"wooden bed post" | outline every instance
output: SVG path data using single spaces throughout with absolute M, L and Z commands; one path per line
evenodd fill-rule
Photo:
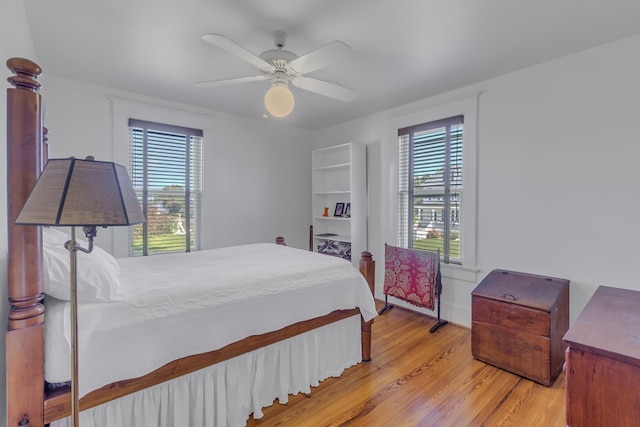
M 12 58 L 7 61 L 7 66 L 15 75 L 7 79 L 15 87 L 7 89 L 7 159 L 8 281 L 8 298 L 10 306 L 6 335 L 7 423 L 8 427 L 23 426 L 43 426 L 44 378 L 44 323 L 42 249 L 42 232 L 40 227 L 15 226 L 14 223 L 43 167 L 42 141 L 43 143 L 41 96 L 38 92 L 40 85 L 35 80 L 41 73 L 40 66 L 26 59 Z
M 367 251 L 362 251 L 359 263 L 359 269 L 365 278 L 374 297 L 375 297 L 375 262 L 371 253 Z M 361 320 L 362 342 L 362 361 L 366 363 L 371 361 L 371 327 L 373 323 L 373 319 L 366 323 L 362 318 Z

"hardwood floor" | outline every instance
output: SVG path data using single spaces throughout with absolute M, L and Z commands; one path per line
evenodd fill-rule
M 308 395 L 302 394 L 290 397 L 286 405 L 276 404 L 264 409 L 264 417 L 258 420 L 250 419 L 247 426 L 389 426 L 393 427 L 424 426 L 444 427 L 472 426 L 565 427 L 565 413 L 564 374 L 560 375 L 552 387 L 546 387 L 473 359 L 471 352 L 470 329 L 453 324 L 447 324 L 431 335 L 428 329 L 435 323 L 435 319 L 397 307 L 376 318 L 373 327 L 373 361 L 368 364 L 359 364 L 348 369 L 340 377 L 325 380 Z

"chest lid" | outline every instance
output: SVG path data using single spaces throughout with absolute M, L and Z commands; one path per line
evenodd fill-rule
M 640 305 L 640 291 L 599 286 L 578 317 L 574 324 L 564 336 L 564 341 L 574 348 L 584 350 L 640 367 Z
M 497 269 L 490 272 L 476 287 L 472 292 L 472 296 L 479 296 L 491 299 L 503 301 L 528 307 L 536 308 L 541 310 L 550 311 L 561 293 L 567 291 L 569 284 L 569 280 L 564 279 L 505 270 Z

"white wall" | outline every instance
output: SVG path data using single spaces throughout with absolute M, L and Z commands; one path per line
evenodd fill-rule
M 179 118 L 170 124 L 188 126 L 195 121 L 205 126 L 203 154 L 203 205 L 204 209 L 203 246 L 209 248 L 258 242 L 273 241 L 276 236 L 284 236 L 290 246 L 306 249 L 308 245 L 308 229 L 311 215 L 310 196 L 311 188 L 310 163 L 313 134 L 308 131 L 283 127 L 266 120 L 254 120 L 116 91 L 108 88 L 85 84 L 49 75 L 46 86 L 42 90 L 46 105 L 45 123 L 49 131 L 50 157 L 84 157 L 92 154 L 97 160 L 113 160 L 126 165 L 128 154 L 127 134 L 117 133 L 118 121 L 114 127 L 113 102 L 132 101 L 130 110 L 143 111 L 146 116 L 137 118 L 150 121 L 155 117 Z M 100 232 L 96 243 L 118 256 L 126 256 L 120 236 L 123 231 L 112 228 Z M 194 120 L 188 124 L 179 120 Z M 114 243 L 113 234 L 119 236 Z
M 640 49 L 640 35 L 508 76 L 490 83 L 480 102 L 479 215 L 480 235 L 479 265 L 484 269 L 499 267 L 530 270 L 571 280 L 571 319 L 575 319 L 598 285 L 603 285 L 640 290 L 634 266 L 640 255 L 636 240 L 639 233 L 640 202 L 637 197 L 637 186 L 640 181 L 638 131 L 640 58 L 629 53 Z M 497 214 L 498 210 L 507 214 L 500 218 Z M 506 196 L 511 203 L 501 203 Z
M 7 239 L 6 179 L 6 164 L 4 160 L 6 156 L 6 88 L 10 87 L 5 79 L 13 74 L 3 65 L 10 57 L 23 57 L 38 61 L 37 59 L 27 24 L 22 0 L 7 0 L 3 2 L 0 18 L 0 56 L 3 60 L 2 73 L 4 85 L 0 95 L 0 150 L 2 161 L 0 161 L 0 174 L 3 178 L 0 188 L 0 244 L 0 302 L 0 317 L 3 331 L 6 330 L 8 310 L 7 297 Z M 6 372 L 4 368 L 6 363 L 6 349 L 5 334 L 1 333 L 0 342 L 0 424 L 6 420 Z
M 599 284 L 640 290 L 634 265 L 640 255 L 636 241 L 640 231 L 640 202 L 637 196 L 640 171 L 636 164 L 640 156 L 638 137 L 640 58 L 632 53 L 640 50 L 640 35 L 490 80 L 441 96 L 391 110 L 318 132 L 315 146 L 337 141 L 355 141 L 368 143 L 376 158 L 369 173 L 370 219 L 370 249 L 379 259 L 385 241 L 393 240 L 384 221 L 395 189 L 382 184 L 394 180 L 387 148 L 398 144 L 390 126 L 395 116 L 425 109 L 479 91 L 477 138 L 477 265 L 466 265 L 471 270 L 445 269 L 442 317 L 464 325 L 470 325 L 471 292 L 477 282 L 493 269 L 499 268 L 571 279 L 570 318 L 573 322 Z M 377 265 L 377 296 L 382 298 L 383 268 Z

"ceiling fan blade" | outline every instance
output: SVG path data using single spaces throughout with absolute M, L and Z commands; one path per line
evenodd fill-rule
M 205 41 L 206 41 L 254 65 L 263 71 L 267 72 L 271 70 L 273 66 L 256 55 L 224 36 L 219 34 L 205 34 L 200 37 Z
M 345 102 L 350 102 L 359 94 L 356 90 L 313 78 L 303 76 L 299 76 L 292 79 L 293 86 L 332 98 Z
M 290 68 L 294 70 L 298 74 L 306 74 L 350 57 L 353 53 L 352 49 L 346 44 L 340 41 L 335 41 L 297 58 L 289 63 Z
M 255 75 L 257 76 L 252 76 L 236 78 L 217 80 L 199 82 L 195 83 L 197 86 L 204 87 L 211 87 L 242 83 L 256 81 L 260 81 L 268 79 L 268 76 L 264 75 Z

